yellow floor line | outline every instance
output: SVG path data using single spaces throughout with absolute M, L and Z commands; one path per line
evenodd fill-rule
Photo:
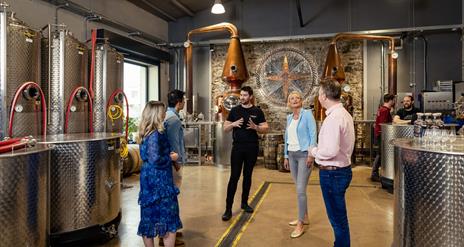
M 251 222 L 258 210 L 263 201 L 266 197 L 271 187 L 271 184 L 269 184 L 268 188 L 267 188 L 262 197 L 256 206 L 254 212 L 245 224 L 241 229 L 235 240 L 233 242 L 232 247 L 233 247 L 237 246 L 238 242 L 239 242 L 241 237 L 245 231 L 249 224 Z
M 236 224 L 240 218 L 243 213 L 243 211 L 241 211 L 234 219 L 232 223 L 223 234 L 216 244 L 215 243 L 215 247 L 218 247 L 223 240 Z M 252 196 L 250 200 L 248 201 L 252 201 L 254 198 L 264 185 L 265 182 L 262 182 L 262 183 Z

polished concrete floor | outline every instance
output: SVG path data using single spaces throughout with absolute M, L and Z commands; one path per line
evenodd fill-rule
M 318 169 L 313 169 L 307 189 L 308 195 L 310 224 L 306 229 L 305 234 L 296 239 L 290 239 L 291 228 L 287 223 L 297 217 L 297 209 L 295 188 L 289 173 L 283 173 L 273 170 L 266 169 L 262 166 L 257 166 L 254 171 L 251 193 L 252 196 L 265 181 L 270 182 L 270 187 L 263 197 L 253 216 L 241 231 L 234 243 L 239 246 L 332 246 L 333 240 L 333 233 L 326 215 L 324 204 L 318 181 Z M 181 217 L 184 226 L 182 230 L 186 246 L 215 246 L 232 223 L 235 218 L 228 222 L 221 221 L 221 216 L 224 210 L 226 189 L 229 176 L 229 170 L 212 166 L 185 166 L 183 184 L 179 198 Z M 369 182 L 370 167 L 358 166 L 353 169 L 353 180 L 346 194 L 351 234 L 352 246 L 373 246 L 377 247 L 391 246 L 393 235 L 393 195 L 380 188 L 380 184 Z M 138 175 L 134 175 L 124 180 L 124 188 L 122 194 L 122 204 L 123 216 L 119 231 L 119 237 L 102 246 L 143 246 L 142 240 L 136 233 L 139 220 L 139 207 L 137 203 L 138 190 Z M 234 208 L 234 217 L 240 213 L 239 206 L 241 187 L 238 187 Z

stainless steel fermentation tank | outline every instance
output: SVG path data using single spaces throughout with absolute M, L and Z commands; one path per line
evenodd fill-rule
M 88 61 L 88 50 L 86 46 L 75 38 L 62 26 L 49 25 L 47 29 L 46 36 L 42 40 L 42 88 L 46 96 L 48 108 L 48 134 L 79 133 L 84 133 L 89 132 L 89 116 L 90 98 L 86 89 L 81 89 L 88 87 L 87 83 Z M 69 126 L 65 132 L 66 118 L 68 119 Z
M 58 245 L 69 242 L 95 239 L 110 238 L 116 235 L 121 216 L 120 207 L 120 138 L 121 134 L 95 133 L 85 133 L 81 134 L 68 134 L 50 135 L 38 142 L 45 144 L 54 144 L 51 151 L 50 174 L 50 240 L 52 245 Z
M 392 246 L 399 247 L 431 246 L 438 247 L 446 247 L 463 246 L 464 240 L 464 213 L 464 198 L 462 194 L 464 190 L 464 140 L 460 138 L 453 144 L 430 146 L 415 145 L 412 140 L 395 140 L 395 158 L 397 163 L 394 184 L 394 241 Z
M 123 75 L 124 57 L 114 49 L 107 43 L 105 43 L 96 45 L 95 54 L 95 82 L 93 86 L 94 98 L 94 132 L 102 132 L 123 133 L 123 117 L 113 120 L 108 115 L 108 110 L 113 116 L 118 114 L 116 106 L 120 107 L 119 110 L 123 109 L 124 101 L 124 96 L 121 92 L 116 93 L 123 90 Z
M 47 241 L 47 190 L 48 180 L 49 158 L 50 153 L 48 147 L 41 145 L 32 148 L 19 150 L 12 153 L 0 154 L 0 221 L 3 225 L 0 229 L 0 246 L 32 246 L 43 247 L 48 246 Z
M 414 126 L 412 125 L 383 124 L 381 124 L 381 139 L 382 141 L 380 149 L 381 155 L 381 181 L 382 187 L 388 189 L 391 193 L 393 190 L 393 186 L 395 174 L 395 160 L 394 145 L 390 142 L 394 139 L 401 138 L 413 137 Z
M 40 33 L 32 29 L 14 16 L 14 13 L 7 12 L 5 4 L 0 6 L 0 137 L 9 136 L 8 130 L 11 108 L 14 108 L 14 115 L 11 136 L 39 135 L 43 124 L 41 114 L 42 108 L 40 102 L 39 87 L 26 86 L 17 99 L 15 106 L 12 106 L 13 99 L 18 89 L 27 82 L 34 82 L 40 85 L 40 41 L 41 37 Z

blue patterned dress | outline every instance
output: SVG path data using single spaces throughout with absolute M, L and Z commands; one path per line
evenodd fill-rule
M 179 190 L 175 186 L 173 182 L 172 167 L 172 163 L 170 157 L 170 148 L 166 134 L 155 131 L 144 139 L 140 146 L 140 152 L 143 163 L 141 168 L 139 202 L 141 209 L 141 219 L 138 229 L 138 235 L 152 238 L 158 236 L 163 237 L 168 232 L 174 232 L 183 227 L 179 215 L 179 209 L 177 197 Z

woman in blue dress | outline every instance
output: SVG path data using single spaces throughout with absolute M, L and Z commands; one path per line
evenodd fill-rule
M 177 230 L 182 228 L 182 224 L 180 220 L 177 196 L 180 192 L 175 186 L 173 182 L 172 169 L 172 161 L 177 160 L 178 156 L 175 152 L 170 152 L 170 147 L 164 130 L 163 123 L 165 116 L 165 106 L 162 102 L 156 101 L 149 101 L 146 105 L 143 111 L 139 126 L 138 138 L 140 145 L 140 153 L 143 163 L 141 168 L 139 202 L 141 209 L 141 218 L 138 230 L 138 235 L 142 236 L 145 247 L 154 247 L 154 237 L 163 238 L 165 246 L 174 246 L 176 233 Z

